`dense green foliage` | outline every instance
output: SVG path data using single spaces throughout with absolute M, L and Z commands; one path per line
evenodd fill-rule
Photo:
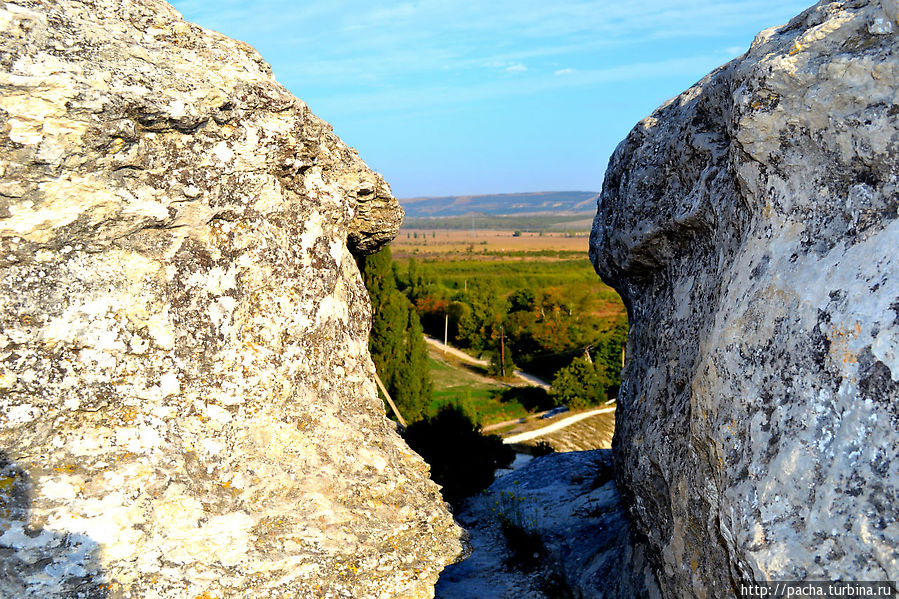
M 495 259 L 475 261 L 465 259 L 421 262 L 411 258 L 406 261 L 399 261 L 399 284 L 404 290 L 410 278 L 415 278 L 419 284 L 415 295 L 420 295 L 423 287 L 431 286 L 431 291 L 441 288 L 448 292 L 464 291 L 466 284 L 470 286 L 474 281 L 490 279 L 504 297 L 519 289 L 527 289 L 536 294 L 541 288 L 560 287 L 573 294 L 568 300 L 576 303 L 582 301 L 582 296 L 589 295 L 601 300 L 613 302 L 620 307 L 620 299 L 615 291 L 600 282 L 587 256 L 571 256 L 571 252 L 563 252 L 561 259 L 539 260 L 527 260 L 509 253 Z M 546 250 L 542 252 L 527 252 L 527 257 L 542 256 L 544 252 L 555 255 L 560 253 Z
M 495 469 L 506 466 L 514 459 L 514 451 L 508 446 L 504 445 L 499 437 L 480 434 L 477 425 L 461 406 L 446 405 L 434 416 L 411 424 L 403 434 L 405 440 L 431 467 L 431 475 L 434 481 L 441 485 L 444 499 L 455 506 L 463 498 L 485 489 L 493 482 Z
M 492 371 L 499 371 L 500 337 L 504 337 L 508 371 L 513 362 L 522 369 L 551 380 L 559 376 L 558 382 L 563 388 L 554 390 L 555 401 L 577 407 L 591 405 L 616 395 L 620 379 L 621 350 L 627 333 L 626 316 L 619 297 L 613 290 L 600 283 L 587 260 L 522 261 L 498 259 L 490 262 L 440 261 L 420 263 L 411 257 L 404 268 L 397 266 L 396 275 L 399 287 L 415 305 L 425 330 L 434 336 L 443 337 L 445 325 L 451 343 L 490 358 Z M 590 363 L 589 376 L 577 360 L 586 354 Z M 573 387 L 579 376 L 582 391 L 573 396 Z
M 604 392 L 606 386 L 595 365 L 588 357 L 575 358 L 567 367 L 561 369 L 553 379 L 551 395 L 558 406 L 563 405 L 575 410 L 594 405 L 605 399 Z
M 389 248 L 385 248 L 379 252 L 360 259 L 360 270 L 371 298 L 372 308 L 372 327 L 369 344 L 372 357 L 379 375 L 403 417 L 410 422 L 420 419 L 431 400 L 431 384 L 429 376 L 427 349 L 418 315 L 405 295 L 397 289 L 392 260 Z
M 388 249 L 363 260 L 360 265 L 373 303 L 373 323 L 370 347 L 379 374 L 407 420 L 412 421 L 437 414 L 446 404 L 459 404 L 477 412 L 472 419 L 493 422 L 515 418 L 526 412 L 563 404 L 575 409 L 598 404 L 616 395 L 620 379 L 621 351 L 627 332 L 626 314 L 617 294 L 599 281 L 587 259 L 523 260 L 497 256 L 490 262 L 455 260 L 419 262 L 413 258 L 393 263 Z M 551 395 L 508 392 L 476 380 L 459 381 L 455 370 L 433 390 L 427 372 L 441 378 L 442 369 L 428 357 L 421 329 L 441 339 L 446 328 L 450 342 L 490 361 L 486 373 L 497 377 L 504 369 L 508 377 L 516 367 L 554 382 Z M 501 365 L 503 343 L 506 363 Z

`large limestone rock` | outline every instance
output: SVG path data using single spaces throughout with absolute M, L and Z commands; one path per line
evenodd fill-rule
M 423 462 L 404 445 L 382 413 L 367 347 L 371 308 L 351 252 L 372 251 L 394 235 L 403 216 L 387 185 L 298 100 L 275 82 L 268 67 L 250 47 L 186 22 L 160 0 L 23 0 L 0 7 L 0 494 L 0 596 L 22 598 L 429 597 L 440 569 L 460 552 L 459 534 Z
M 666 597 L 733 598 L 739 581 L 774 579 L 899 580 L 899 117 L 899 10 L 895 1 L 856 1 L 820 3 L 784 26 L 761 32 L 746 55 L 719 69 L 642 121 L 616 150 L 607 173 L 591 238 L 591 255 L 598 272 L 623 295 L 630 314 L 629 360 L 619 401 L 615 447 L 619 481 L 637 528 L 649 538 Z

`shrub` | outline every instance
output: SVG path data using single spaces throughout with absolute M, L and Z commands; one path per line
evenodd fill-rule
M 547 391 L 540 387 L 527 387 L 512 387 L 502 391 L 502 401 L 509 403 L 517 401 L 529 412 L 541 411 L 551 409 L 555 404 Z
M 446 405 L 434 416 L 410 425 L 403 434 L 406 441 L 431 467 L 432 478 L 441 486 L 444 499 L 455 507 L 464 498 L 485 489 L 493 482 L 495 470 L 509 465 L 514 458 L 514 451 L 497 436 L 481 434 L 477 423 L 458 406 Z
M 540 440 L 535 444 L 533 449 L 531 453 L 534 457 L 538 457 L 547 455 L 555 452 L 555 448 L 548 442 L 544 440 Z
M 580 409 L 597 404 L 600 398 L 600 382 L 597 376 L 595 366 L 585 357 L 578 357 L 567 367 L 559 371 L 553 380 L 551 393 L 557 405 L 566 405 L 573 410 Z
M 493 510 L 497 517 L 500 527 L 516 565 L 524 569 L 529 569 L 536 565 L 545 551 L 543 542 L 537 530 L 536 521 L 536 516 L 527 504 L 528 498 L 524 496 L 518 495 L 511 491 L 501 491 L 494 501 Z

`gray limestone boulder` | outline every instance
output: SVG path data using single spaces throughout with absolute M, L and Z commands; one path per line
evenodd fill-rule
M 0 596 L 21 598 L 430 597 L 439 571 L 461 552 L 460 530 L 454 523 L 421 459 L 407 448 L 383 413 L 367 348 L 371 306 L 351 252 L 371 252 L 396 235 L 403 214 L 387 185 L 296 98 L 275 82 L 269 68 L 251 47 L 189 23 L 161 0 L 19 0 L 0 8 Z
M 638 124 L 616 150 L 608 168 L 591 237 L 591 255 L 598 272 L 623 295 L 630 317 L 629 357 L 619 398 L 615 450 L 619 485 L 637 529 L 648 538 L 665 597 L 733 598 L 742 580 L 899 580 L 899 159 L 899 11 L 895 0 L 820 2 L 784 26 L 761 32 L 745 55 L 720 68 Z

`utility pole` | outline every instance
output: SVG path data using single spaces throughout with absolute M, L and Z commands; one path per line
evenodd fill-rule
M 505 372 L 504 365 L 505 367 L 504 350 L 504 329 L 501 325 L 501 376 L 505 378 Z
M 444 341 L 444 345 L 443 352 L 444 356 L 446 355 L 446 351 L 448 340 L 448 313 L 449 312 L 445 313 L 445 322 Z

